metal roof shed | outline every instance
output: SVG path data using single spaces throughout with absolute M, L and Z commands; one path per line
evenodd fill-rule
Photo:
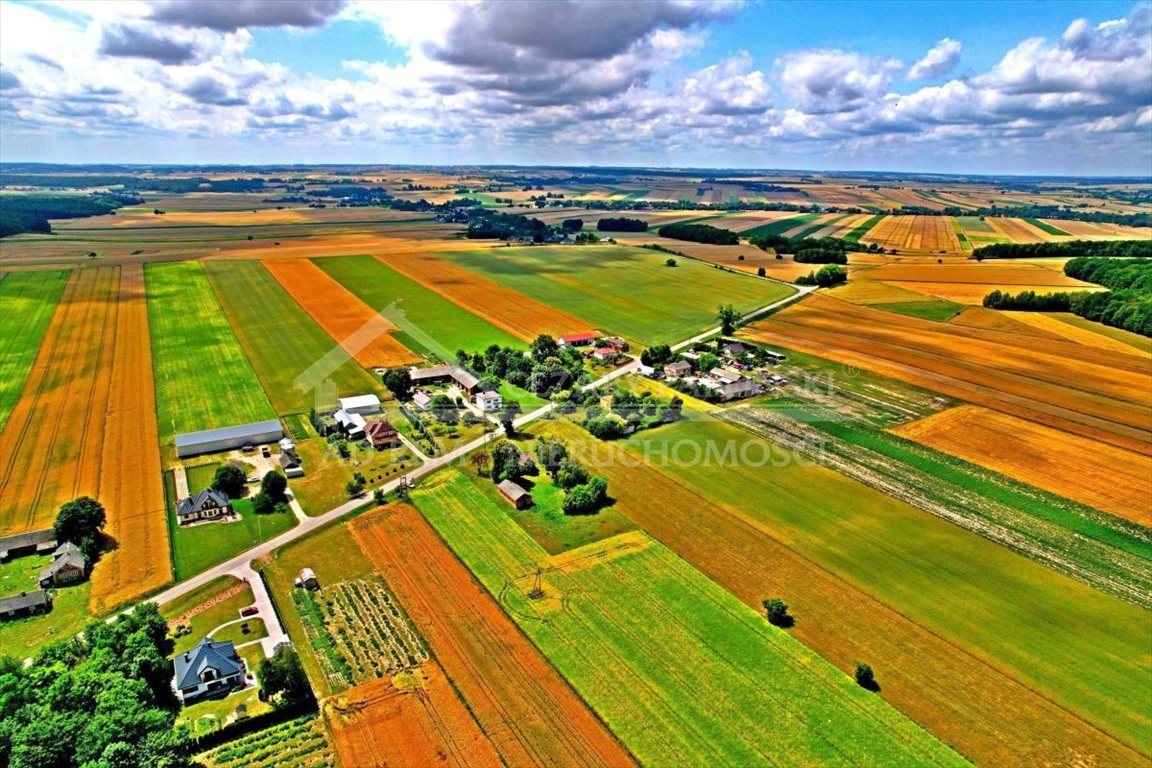
M 244 424 L 203 431 L 176 435 L 175 440 L 177 456 L 182 458 L 199 454 L 219 452 L 242 447 L 249 444 L 274 443 L 284 435 L 280 422 L 276 419 L 267 421 Z

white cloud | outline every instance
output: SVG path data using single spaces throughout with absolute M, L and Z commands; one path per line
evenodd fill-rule
M 887 92 L 892 74 L 903 66 L 898 59 L 873 57 L 837 50 L 814 50 L 787 54 L 782 58 L 780 76 L 782 87 L 801 111 L 811 114 L 830 114 L 859 110 L 874 102 Z
M 960 57 L 962 46 L 961 42 L 948 38 L 943 38 L 928 53 L 910 69 L 906 76 L 908 80 L 933 79 L 945 76 L 954 68 Z

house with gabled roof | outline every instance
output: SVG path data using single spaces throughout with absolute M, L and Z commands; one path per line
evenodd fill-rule
M 39 581 L 40 587 L 59 586 L 84 580 L 87 573 L 86 559 L 80 549 L 71 542 L 66 542 L 55 549 L 53 562 L 40 572 Z
M 233 689 L 243 687 L 246 683 L 246 671 L 244 662 L 238 655 L 232 641 L 218 642 L 206 637 L 191 650 L 175 657 L 173 687 L 182 704 L 187 705 L 205 697 L 217 694 L 225 694 Z
M 176 514 L 179 525 L 184 525 L 196 522 L 218 520 L 232 514 L 233 510 L 227 494 L 209 487 L 192 496 L 180 500 L 176 506 Z

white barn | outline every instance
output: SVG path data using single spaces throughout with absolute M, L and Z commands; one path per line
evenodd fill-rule
M 368 394 L 350 397 L 339 398 L 339 402 L 340 410 L 350 414 L 353 413 L 364 415 L 372 414 L 381 412 L 381 402 L 377 396 L 373 394 Z

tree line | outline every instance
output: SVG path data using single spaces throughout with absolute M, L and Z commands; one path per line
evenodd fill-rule
M 738 235 L 734 232 L 704 224 L 667 224 L 658 230 L 659 236 L 668 238 L 708 244 L 735 245 L 740 241 Z
M 1100 257 L 1119 258 L 1152 257 L 1152 241 L 1143 240 L 1089 241 L 1078 240 L 1074 241 L 1020 244 L 1014 243 L 1003 243 L 987 245 L 976 249 L 973 254 L 975 259 L 992 259 L 1082 257 Z
M 46 195 L 33 194 L 5 195 L 0 210 L 0 237 L 29 232 L 48 234 L 52 232 L 49 219 L 64 219 L 81 218 L 109 214 L 126 204 L 142 204 L 144 199 L 136 196 L 111 193 L 102 193 L 84 196 Z
M 616 218 L 609 217 L 600 219 L 597 224 L 598 231 L 625 232 L 644 232 L 648 230 L 648 223 L 640 219 L 622 217 Z

